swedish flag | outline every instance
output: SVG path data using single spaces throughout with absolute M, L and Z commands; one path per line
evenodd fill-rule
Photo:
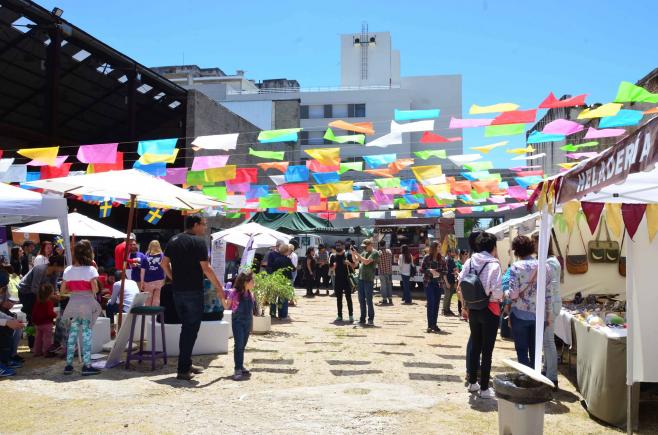
M 112 205 L 110 201 L 105 201 L 100 204 L 99 213 L 100 218 L 105 218 L 110 216 L 112 208 Z
M 163 210 L 155 208 L 151 208 L 144 219 L 147 222 L 153 225 L 157 224 L 162 217 L 164 213 Z

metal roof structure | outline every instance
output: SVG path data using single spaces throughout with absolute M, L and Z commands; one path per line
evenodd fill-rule
M 57 145 L 73 145 L 109 142 L 123 142 L 170 137 L 185 137 L 187 90 L 177 85 L 102 42 L 55 14 L 28 0 L 0 0 L 0 136 L 4 148 Z M 134 145 L 121 148 L 134 149 Z

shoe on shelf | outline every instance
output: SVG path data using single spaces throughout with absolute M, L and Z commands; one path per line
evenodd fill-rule
M 478 382 L 476 382 L 472 384 L 469 384 L 468 388 L 468 392 L 473 393 L 480 391 L 480 386 Z
M 93 367 L 90 365 L 86 366 L 85 365 L 82 369 L 82 374 L 83 376 L 87 376 L 96 375 L 101 373 L 101 370 Z
M 64 369 L 64 373 L 65 375 L 69 375 L 73 373 L 73 366 L 71 365 L 66 365 Z
M 182 373 L 178 373 L 176 378 L 179 380 L 184 380 L 189 381 L 193 379 L 194 378 L 194 374 L 190 371 Z
M 0 364 L 0 378 L 3 377 L 7 377 L 16 375 L 16 371 L 13 369 L 4 365 Z
M 495 397 L 495 393 L 494 389 L 490 387 L 486 390 L 481 390 L 480 393 L 480 398 L 485 399 L 494 399 Z
M 200 374 L 204 372 L 204 368 L 201 366 L 196 365 L 192 364 L 190 368 L 190 372 L 193 374 Z

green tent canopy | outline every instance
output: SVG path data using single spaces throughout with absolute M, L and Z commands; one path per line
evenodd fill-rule
M 246 222 L 255 222 L 271 229 L 291 234 L 295 234 L 313 232 L 313 233 L 338 234 L 346 232 L 346 230 L 341 228 L 335 228 L 329 220 L 320 218 L 313 214 L 309 213 L 274 213 L 258 212 Z M 356 228 L 353 232 L 359 232 Z

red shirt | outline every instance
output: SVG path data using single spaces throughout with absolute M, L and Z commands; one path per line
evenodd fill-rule
M 45 302 L 40 302 L 37 300 L 33 306 L 32 315 L 32 320 L 35 325 L 52 324 L 53 321 L 57 316 L 53 309 L 54 307 L 53 303 L 50 299 Z
M 124 240 L 123 242 L 116 246 L 115 249 L 115 269 L 118 271 L 123 271 L 124 269 L 123 264 L 126 246 L 126 242 Z
M 226 252 L 225 257 L 226 261 L 234 261 L 238 258 L 238 253 L 237 246 L 231 243 L 228 243 L 226 247 Z

